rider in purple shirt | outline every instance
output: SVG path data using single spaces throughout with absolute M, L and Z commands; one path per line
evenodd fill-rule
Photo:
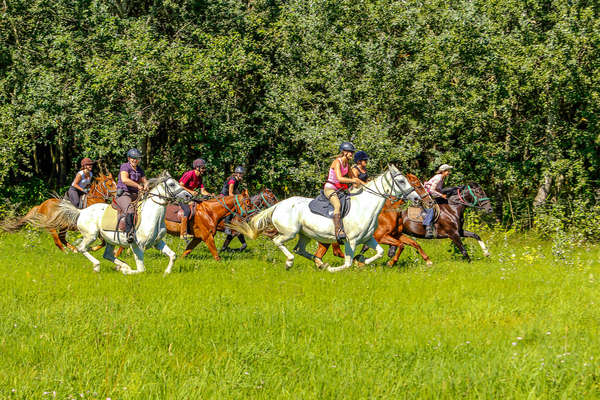
M 117 195 L 116 202 L 125 213 L 125 218 L 127 237 L 127 241 L 130 243 L 134 241 L 134 224 L 135 208 L 130 204 L 137 199 L 139 190 L 144 190 L 147 186 L 147 181 L 143 169 L 138 165 L 141 157 L 141 152 L 134 148 L 129 150 L 127 154 L 128 162 L 121 165 L 118 178 L 117 189 Z

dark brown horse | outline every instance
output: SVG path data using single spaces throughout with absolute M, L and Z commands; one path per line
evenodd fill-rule
M 257 194 L 251 197 L 250 199 L 254 209 L 249 210 L 245 218 L 248 218 L 260 211 L 276 204 L 279 200 L 271 190 L 267 188 L 264 188 Z M 244 251 L 247 246 L 245 241 L 240 240 L 242 247 L 235 249 L 229 249 L 229 245 L 234 236 L 241 240 L 238 232 L 232 230 L 232 235 L 226 238 L 222 246 L 220 251 L 232 250 L 233 251 Z M 217 231 L 224 232 L 225 230 L 225 219 L 222 219 L 217 226 Z M 232 221 L 233 222 L 239 220 L 240 216 L 235 216 Z
M 111 173 L 107 171 L 93 178 L 84 208 L 99 203 L 108 202 L 116 195 L 116 183 Z M 39 205 L 32 208 L 25 216 L 8 220 L 4 222 L 0 225 L 0 229 L 9 232 L 16 232 L 26 224 L 39 217 L 48 218 L 54 214 L 61 199 L 59 198 L 50 198 Z M 66 232 L 76 230 L 76 227 L 64 226 L 59 229 L 48 229 L 53 238 L 55 244 L 61 251 L 65 251 L 65 246 L 74 252 L 77 252 L 76 248 L 66 241 Z M 104 246 L 104 241 L 101 244 L 91 249 L 95 251 Z
M 403 200 L 399 200 L 395 201 L 387 200 L 378 218 L 378 226 L 373 235 L 376 241 L 380 244 L 385 244 L 403 248 L 405 244 L 415 248 L 427 263 L 428 265 L 432 263 L 430 259 L 417 242 L 407 236 L 402 234 L 402 210 Z M 417 177 L 412 174 L 405 174 L 408 180 L 424 203 L 433 205 L 433 200 Z M 315 256 L 320 261 L 327 251 L 329 244 L 319 243 Z M 332 244 L 334 255 L 344 258 L 344 253 L 341 249 L 339 244 L 334 243 Z M 368 248 L 364 245 L 361 254 Z M 393 266 L 395 262 L 390 261 L 388 265 Z

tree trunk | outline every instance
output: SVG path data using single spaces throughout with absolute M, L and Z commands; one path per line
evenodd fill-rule
M 550 193 L 550 190 L 552 185 L 553 179 L 549 172 L 544 174 L 544 180 L 543 184 L 539 187 L 538 192 L 533 202 L 533 208 L 539 207 L 545 204 L 548 197 Z

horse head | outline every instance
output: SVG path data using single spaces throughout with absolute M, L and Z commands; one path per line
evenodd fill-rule
M 490 198 L 485 193 L 482 187 L 476 183 L 470 183 L 466 185 L 456 187 L 447 192 L 447 196 L 456 198 L 453 201 L 458 204 L 462 204 L 468 207 L 475 207 L 483 210 L 487 213 L 492 213 L 492 208 Z
M 478 183 L 472 182 L 466 186 L 471 189 L 471 193 L 470 193 L 473 198 L 473 202 L 479 207 L 489 214 L 493 211 L 490 198 L 486 194 L 484 190 Z
M 392 164 L 390 164 L 389 169 L 393 182 L 392 187 L 394 191 L 398 191 L 401 196 L 407 200 L 414 201 L 418 201 L 421 199 L 420 195 L 416 192 L 416 188 L 414 188 L 405 176 Z
M 415 190 L 415 191 L 420 197 L 422 203 L 428 207 L 433 207 L 434 201 L 430 194 L 425 188 L 422 183 L 416 175 L 408 173 L 406 177 L 408 181 Z
M 171 177 L 169 173 L 165 171 L 159 177 L 150 179 L 148 182 L 149 192 L 164 200 L 171 201 L 181 200 L 188 201 L 192 199 L 192 195 L 181 186 L 176 180 Z

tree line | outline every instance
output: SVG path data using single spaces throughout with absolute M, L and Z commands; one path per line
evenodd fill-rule
M 293 194 L 316 195 L 341 140 L 350 140 L 371 156 L 370 170 L 380 173 L 390 161 L 426 180 L 442 162 L 457 167 L 449 183 L 480 182 L 493 200 L 497 219 L 508 221 L 550 201 L 594 204 L 599 177 L 600 45 L 600 2 L 580 0 L 395 0 L 194 0 L 2 0 L 0 8 L 0 194 L 12 202 L 68 186 L 83 156 L 103 160 L 115 172 L 127 149 L 136 146 L 144 153 L 143 164 L 150 173 L 166 169 L 175 174 L 183 172 L 195 157 L 203 157 L 209 164 L 208 184 L 216 190 L 237 163 L 248 167 L 247 183 L 253 188 L 267 186 L 284 196 Z

